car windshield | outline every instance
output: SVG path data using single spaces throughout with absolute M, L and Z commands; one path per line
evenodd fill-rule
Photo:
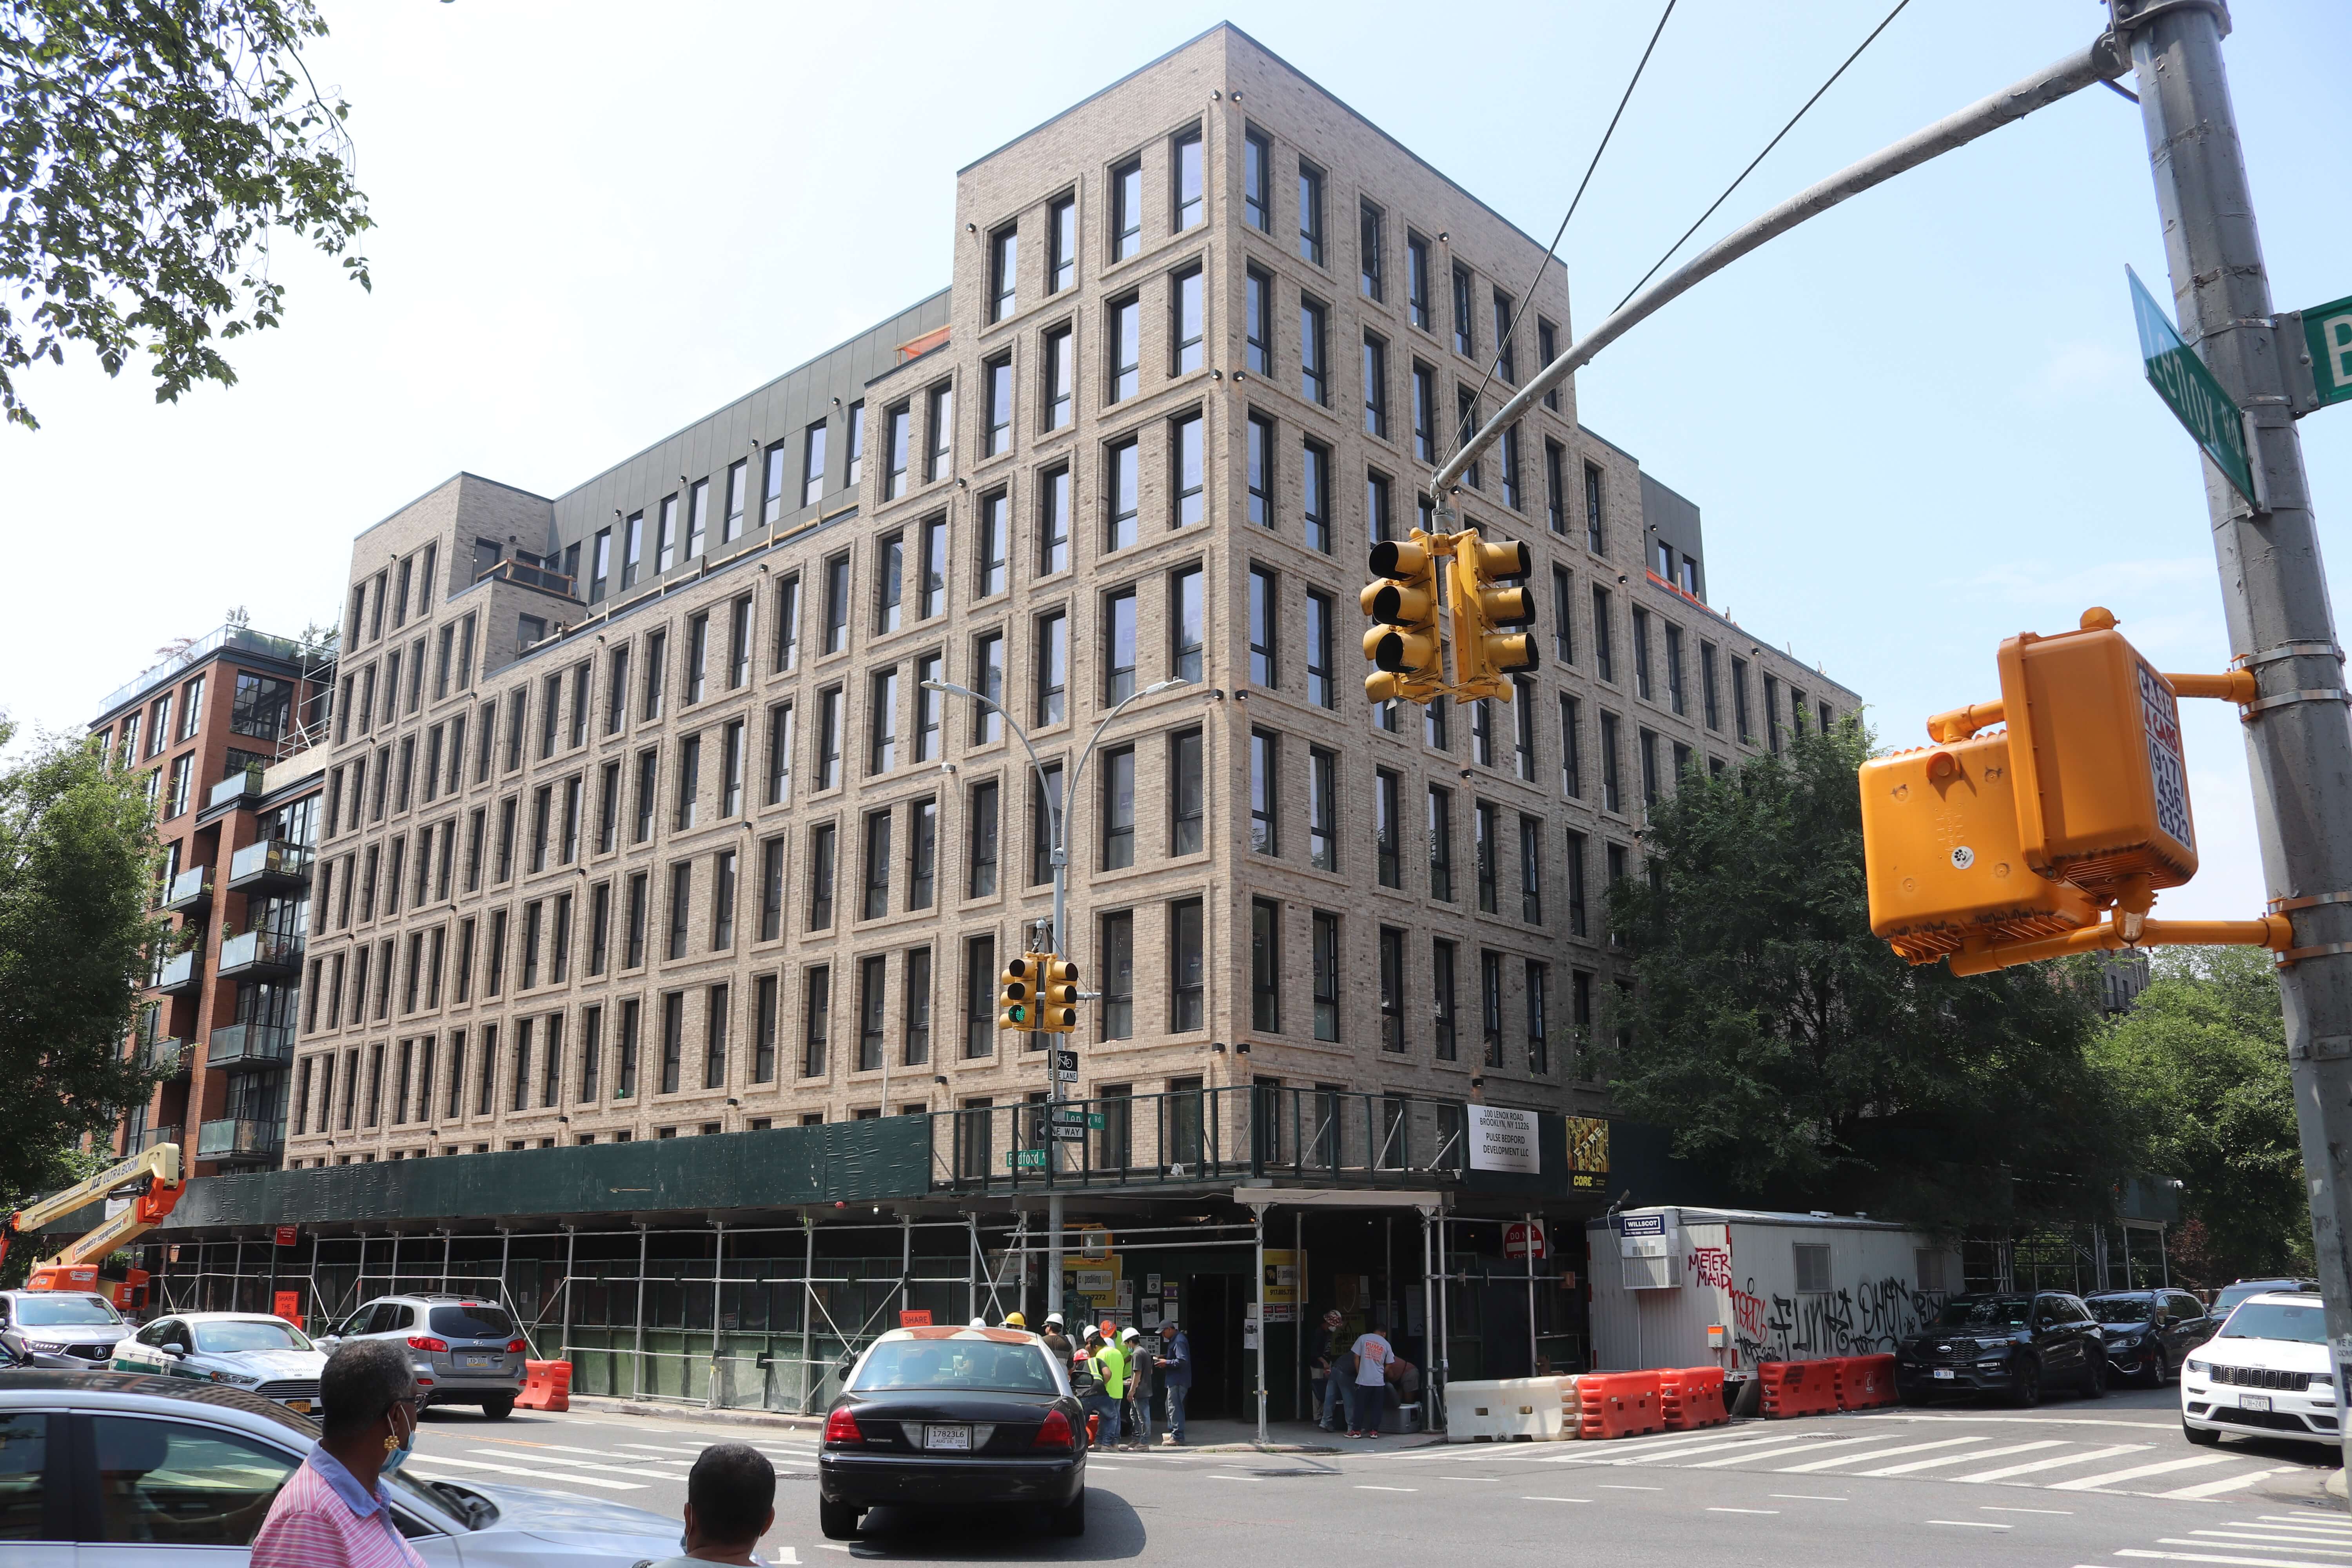
M 2091 1298 L 2087 1303 L 2095 1317 L 2104 1323 L 2137 1323 L 2149 1321 L 2154 1304 L 2147 1299 L 2128 1297 Z
M 872 1348 L 852 1384 L 853 1391 L 949 1390 L 1052 1395 L 1060 1392 L 1049 1361 L 1039 1346 L 982 1341 L 908 1341 L 886 1342 Z
M 268 1351 L 313 1351 L 311 1341 L 291 1324 L 281 1321 L 230 1321 L 194 1323 L 195 1347 L 201 1352 L 220 1353 Z
M 2276 1289 L 2293 1289 L 2293 1282 L 2283 1280 L 2245 1281 L 2223 1288 L 2216 1296 L 2213 1310 L 2216 1314 L 2223 1313 L 2255 1295 Z
M 469 1303 L 459 1306 L 437 1306 L 431 1309 L 428 1321 L 431 1332 L 451 1339 L 504 1339 L 511 1337 L 516 1331 L 511 1318 L 501 1309 L 488 1304 Z
M 1988 1330 L 2023 1327 L 2029 1320 L 2032 1301 L 2027 1298 L 1960 1298 L 1947 1301 L 1936 1322 L 1937 1328 L 1949 1330 Z
M 2249 1301 L 2233 1311 L 2221 1331 L 2221 1338 L 2287 1341 L 2316 1344 L 2326 1343 L 2323 1310 L 2318 1304 L 2296 1305 L 2281 1302 Z
M 94 1296 L 27 1294 L 16 1299 L 17 1321 L 29 1327 L 119 1325 L 123 1321 L 110 1302 Z

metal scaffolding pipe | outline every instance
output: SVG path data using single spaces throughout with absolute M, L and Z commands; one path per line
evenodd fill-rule
M 639 1256 L 637 1270 L 635 1307 L 634 1315 L 633 1398 L 643 1398 L 645 1291 L 646 1263 L 647 1226 L 638 1221 Z
M 709 1362 L 707 1375 L 705 1408 L 716 1407 L 718 1402 L 720 1353 L 720 1305 L 723 1289 L 723 1256 L 725 1222 L 718 1219 L 714 1224 L 713 1300 Z

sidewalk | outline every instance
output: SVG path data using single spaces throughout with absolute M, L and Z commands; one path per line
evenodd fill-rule
M 1348 1441 L 1305 1422 L 1270 1423 L 1268 1444 L 1257 1445 L 1254 1422 L 1195 1418 L 1188 1422 L 1188 1441 L 1182 1451 L 1322 1454 L 1389 1451 L 1444 1442 L 1442 1436 L 1422 1433 L 1386 1436 L 1376 1439 Z M 577 1412 L 820 1433 L 824 1416 L 756 1409 L 707 1408 L 681 1402 L 629 1399 L 574 1394 L 569 1407 Z M 1156 1432 L 1154 1451 L 1178 1451 Z

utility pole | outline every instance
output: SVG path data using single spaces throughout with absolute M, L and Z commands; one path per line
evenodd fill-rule
M 2347 725 L 2342 668 L 2282 356 L 2304 351 L 2276 325 L 2220 45 L 2228 16 L 2219 0 L 2114 0 L 2116 29 L 2127 44 L 2143 113 L 2179 322 L 2208 366 L 2245 414 L 2259 507 L 2248 504 L 2209 462 L 2203 473 L 2234 663 L 2254 672 L 2259 695 L 2245 711 L 2257 829 L 2272 911 L 2288 914 L 2295 941 L 2278 972 L 2326 1325 L 2339 1390 L 2352 1374 L 2352 725 Z

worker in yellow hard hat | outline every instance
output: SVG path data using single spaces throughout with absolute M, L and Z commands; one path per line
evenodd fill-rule
M 1016 1310 L 1008 1314 L 1004 1320 L 1003 1326 L 1010 1328 L 1026 1329 L 1025 1317 L 1022 1312 Z

